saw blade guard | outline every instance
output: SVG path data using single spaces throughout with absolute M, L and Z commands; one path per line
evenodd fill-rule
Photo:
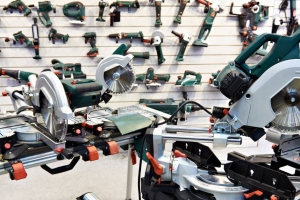
M 46 71 L 41 73 L 37 79 L 35 88 L 34 97 L 34 105 L 40 108 L 40 113 L 45 125 L 55 140 L 60 141 L 64 141 L 67 131 L 67 121 L 73 118 L 73 113 L 69 106 L 65 92 L 65 91 L 59 79 L 54 73 L 50 71 Z
M 107 57 L 100 61 L 100 62 L 97 67 L 96 74 L 96 79 L 103 87 L 101 94 L 103 94 L 106 92 L 116 94 L 120 94 L 128 92 L 131 90 L 135 82 L 136 77 L 135 76 L 134 70 L 131 64 L 131 60 L 133 59 L 133 55 L 130 54 L 125 56 L 119 55 L 114 55 Z

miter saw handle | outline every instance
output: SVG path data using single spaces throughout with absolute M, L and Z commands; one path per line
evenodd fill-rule
M 271 34 L 262 34 L 243 51 L 239 55 L 235 60 L 235 63 L 243 69 L 247 71 L 251 70 L 251 66 L 250 68 L 246 63 L 246 60 L 250 57 L 262 46 L 267 42 L 274 42 L 276 43 L 280 37 L 282 37 L 281 35 Z M 265 57 L 266 58 L 268 55 L 265 56 Z

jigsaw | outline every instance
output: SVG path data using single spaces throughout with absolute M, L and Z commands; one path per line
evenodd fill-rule
M 158 58 L 158 64 L 162 64 L 165 60 L 164 56 L 163 55 L 161 44 L 162 42 L 163 44 L 163 40 L 165 37 L 165 35 L 162 31 L 158 30 L 157 30 L 152 33 L 152 37 L 149 39 L 143 39 L 142 42 L 147 43 L 151 45 L 153 44 L 155 46 Z
M 71 18 L 75 18 L 77 20 L 74 20 L 68 21 L 72 24 L 85 24 L 84 20 L 85 18 L 85 7 L 82 3 L 78 1 L 76 1 L 68 3 L 63 6 L 63 11 L 64 15 Z
M 42 1 L 40 2 L 35 3 L 37 4 L 32 4 L 27 7 L 29 7 L 36 8 L 37 10 L 38 16 L 40 20 L 44 26 L 48 27 L 52 26 L 52 23 L 50 19 L 49 12 L 51 12 L 53 10 L 54 13 L 56 13 L 56 4 L 51 3 L 51 1 Z
M 3 7 L 3 10 L 7 11 L 6 10 L 10 11 L 11 14 L 13 11 L 14 10 L 18 10 L 20 14 L 21 13 L 23 12 L 24 14 L 24 16 L 29 16 L 27 15 L 31 14 L 31 9 L 28 8 L 28 6 L 26 6 L 22 0 L 17 0 L 13 1 L 6 6 Z
M 179 52 L 176 58 L 176 61 L 183 61 L 183 56 L 187 46 L 191 38 L 191 36 L 189 32 L 186 32 L 182 34 L 177 33 L 176 31 L 172 30 L 172 32 L 170 32 L 179 38 L 179 43 L 181 44 Z
M 162 82 L 164 83 L 169 81 L 170 79 L 170 74 L 155 74 L 153 68 L 148 68 L 146 74 L 137 74 L 136 77 L 136 82 L 143 83 L 146 85 L 146 86 L 148 90 L 150 87 L 160 87 Z M 138 84 L 134 85 L 137 86 L 137 85 Z
M 178 79 L 175 84 L 177 86 L 189 86 L 200 85 L 201 83 L 202 75 L 199 73 L 193 72 L 195 71 L 185 70 L 183 78 L 182 76 L 178 76 Z M 193 78 L 191 77 L 192 75 L 193 77 Z
M 69 37 L 69 35 L 68 34 L 64 35 L 59 33 L 57 33 L 57 30 L 53 28 L 51 28 L 48 35 L 48 39 L 53 41 L 51 42 L 54 44 L 55 44 L 55 40 L 59 40 L 60 39 L 62 40 L 64 44 L 68 41 Z

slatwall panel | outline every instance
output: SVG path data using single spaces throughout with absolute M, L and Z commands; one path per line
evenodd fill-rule
M 91 48 L 89 44 L 85 44 L 82 35 L 86 32 L 93 31 L 97 33 L 97 46 L 101 55 L 110 55 L 120 45 L 115 43 L 114 39 L 109 39 L 107 35 L 113 33 L 142 31 L 146 37 L 150 37 L 154 30 L 162 30 L 166 35 L 162 48 L 166 61 L 158 67 L 155 48 L 134 40 L 130 51 L 149 51 L 151 56 L 149 60 L 135 59 L 133 62 L 136 73 L 145 73 L 148 67 L 153 67 L 156 73 L 171 73 L 171 81 L 156 89 L 152 88 L 147 90 L 145 86 L 141 85 L 125 95 L 113 97 L 108 106 L 115 108 L 122 106 L 127 106 L 136 104 L 140 98 L 173 98 L 178 102 L 182 101 L 181 91 L 187 91 L 191 100 L 197 101 L 206 107 L 219 106 L 227 106 L 228 100 L 217 90 L 209 86 L 208 81 L 210 74 L 227 65 L 228 61 L 234 60 L 241 50 L 241 40 L 238 33 L 239 29 L 236 16 L 228 16 L 231 0 L 226 0 L 226 7 L 223 13 L 217 15 L 211 32 L 207 40 L 209 48 L 196 47 L 190 46 L 198 36 L 201 23 L 205 16 L 203 12 L 204 6 L 194 2 L 188 3 L 183 15 L 181 25 L 172 24 L 179 8 L 179 3 L 175 0 L 162 3 L 162 18 L 163 26 L 154 28 L 155 18 L 155 10 L 154 3 L 140 2 L 141 8 L 136 10 L 132 9 L 130 14 L 126 8 L 121 8 L 121 22 L 115 23 L 114 27 L 109 27 L 108 7 L 104 13 L 105 23 L 95 22 L 99 11 L 98 0 L 80 0 L 86 7 L 86 24 L 82 26 L 76 26 L 68 23 L 68 18 L 63 15 L 62 5 L 72 0 L 55 0 L 58 5 L 56 14 L 50 13 L 51 20 L 55 29 L 60 33 L 71 35 L 66 45 L 59 41 L 54 44 L 48 40 L 47 36 L 50 28 L 45 28 L 39 21 L 40 37 L 40 54 L 43 60 L 33 60 L 34 50 L 26 48 L 19 44 L 4 43 L 4 38 L 22 30 L 26 36 L 32 37 L 31 29 L 32 21 L 31 16 L 25 17 L 17 12 L 11 13 L 6 13 L 2 10 L 3 6 L 8 4 L 11 0 L 0 0 L 0 48 L 2 52 L 0 56 L 0 67 L 5 68 L 23 70 L 38 73 L 44 69 L 51 68 L 51 60 L 56 58 L 65 63 L 72 62 L 81 62 L 83 70 L 90 78 L 94 78 L 95 69 L 99 61 L 95 58 L 86 58 L 86 54 Z M 44 171 L 39 171 L 35 168 L 28 170 L 29 177 L 21 182 L 13 182 L 1 175 L 2 193 L 1 199 L 41 199 L 73 199 L 80 194 L 91 190 L 102 199 L 124 199 L 126 184 L 124 178 L 116 177 L 114 170 L 125 172 L 125 163 L 122 155 L 110 156 L 96 163 L 81 163 L 72 171 L 55 176 L 46 175 Z M 177 88 L 174 84 L 178 76 L 183 74 L 186 69 L 202 73 L 202 85 L 195 87 Z M 183 62 L 176 62 L 175 59 L 179 50 L 178 38 L 171 34 L 172 29 L 180 33 L 187 30 L 191 33 L 193 37 L 186 50 Z M 271 32 L 272 20 L 273 13 L 277 15 L 281 0 L 260 0 L 260 4 L 270 6 L 270 19 L 265 22 L 259 24 L 257 33 Z M 238 148 L 229 147 L 225 150 L 215 151 L 222 159 L 226 159 L 226 153 L 235 150 L 248 154 L 261 152 L 268 153 L 266 149 L 252 148 L 257 145 L 249 140 L 244 140 L 245 146 Z M 187 121 L 181 123 L 188 126 L 208 125 L 208 115 L 203 112 L 197 112 L 189 116 Z M 3 75 L 0 79 L 0 92 L 7 86 L 16 86 L 20 83 Z M 13 110 L 9 97 L 0 97 L 0 108 L 8 110 Z M 234 11 L 238 11 L 245 1 L 233 0 L 234 4 Z M 256 63 L 261 57 L 253 56 L 247 62 Z M 278 33 L 286 33 L 285 26 L 279 28 Z M 135 186 L 132 192 L 136 200 L 137 192 Z M 33 4 L 34 0 L 23 0 L 27 4 Z M 42 185 L 48 190 L 36 187 L 37 183 Z M 109 172 L 99 173 L 103 169 L 110 169 Z M 81 174 L 88 169 L 92 173 Z M 11 192 L 12 188 L 16 188 L 17 192 Z M 33 11 L 32 16 L 36 16 L 36 11 Z M 82 183 L 79 188 L 75 183 Z M 263 147 L 271 145 L 263 143 Z M 111 169 L 115 165 L 119 169 Z M 116 163 L 109 167 L 112 162 Z M 109 173 L 109 177 L 104 176 Z M 65 184 L 62 180 L 66 180 Z

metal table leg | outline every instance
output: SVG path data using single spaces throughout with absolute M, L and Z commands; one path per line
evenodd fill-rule
M 129 144 L 128 147 L 128 160 L 127 177 L 127 182 L 126 195 L 126 199 L 124 200 L 131 200 L 131 196 L 132 184 L 132 179 L 133 167 L 132 163 L 131 152 L 134 147 L 133 145 Z

